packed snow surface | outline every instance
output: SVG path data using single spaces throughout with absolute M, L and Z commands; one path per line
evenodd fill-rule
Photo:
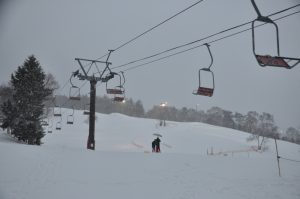
M 258 152 L 254 150 L 256 143 L 245 141 L 249 134 L 231 129 L 223 128 L 200 123 L 180 123 L 167 121 L 166 127 L 159 127 L 157 120 L 128 117 L 120 114 L 97 114 L 95 141 L 96 151 L 86 149 L 88 130 L 87 116 L 82 114 L 82 111 L 74 111 L 74 125 L 66 124 L 67 115 L 73 111 L 63 108 L 62 128 L 60 131 L 54 129 L 60 118 L 51 118 L 49 122 L 52 126 L 52 133 L 47 133 L 43 140 L 44 144 L 40 146 L 31 146 L 14 142 L 8 135 L 0 131 L 0 199 L 81 199 L 86 198 L 121 199 L 197 199 L 201 198 L 210 199 L 261 199 L 300 199 L 300 163 L 298 162 L 280 159 L 281 176 L 279 178 L 274 139 L 267 142 L 268 150 L 264 152 Z M 289 142 L 278 141 L 279 155 L 292 160 L 300 160 L 300 146 Z M 151 143 L 154 138 L 153 133 L 162 134 L 161 153 L 151 153 Z M 44 130 L 51 130 L 49 126 Z

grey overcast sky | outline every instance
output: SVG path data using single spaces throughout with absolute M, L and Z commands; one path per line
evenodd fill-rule
M 0 4 L 0 83 L 6 83 L 10 80 L 10 76 L 24 61 L 29 55 L 34 54 L 41 64 L 44 70 L 53 74 L 59 83 L 61 87 L 67 82 L 72 72 L 78 69 L 80 65 L 73 59 L 77 57 L 83 58 L 96 59 L 107 53 L 107 49 L 113 49 L 159 23 L 183 9 L 196 2 L 196 0 L 77 0 L 2 0 Z M 263 68 L 258 65 L 252 53 L 251 31 L 243 33 L 211 44 L 211 50 L 214 57 L 214 63 L 211 69 L 215 75 L 215 92 L 213 98 L 191 95 L 198 85 L 198 69 L 208 66 L 210 59 L 206 48 L 201 47 L 185 53 L 125 72 L 126 78 L 126 96 L 136 100 L 141 99 L 146 110 L 166 100 L 170 106 L 194 108 L 205 110 L 213 106 L 218 106 L 224 109 L 245 114 L 251 110 L 272 113 L 278 125 L 283 129 L 291 126 L 300 127 L 300 64 L 291 70 L 269 67 Z M 256 14 L 249 0 L 204 0 L 203 2 L 162 25 L 140 38 L 113 53 L 110 58 L 113 67 L 183 44 L 187 43 L 256 18 Z M 300 57 L 300 13 L 275 22 L 279 25 L 280 36 L 281 56 Z M 257 48 L 265 54 L 273 54 L 275 46 L 275 36 L 273 27 L 268 25 L 257 29 Z M 300 3 L 300 0 L 255 0 L 263 16 L 267 15 Z M 205 43 L 242 29 L 232 31 L 196 44 L 193 46 Z M 97 88 L 97 95 L 105 95 L 104 85 L 99 84 Z M 300 6 L 285 13 L 274 16 L 273 19 L 300 10 Z M 70 84 L 67 84 L 64 88 L 59 90 L 58 94 L 68 94 Z M 89 89 L 88 83 L 81 90 L 81 94 L 87 94 Z M 81 86 L 84 82 L 74 79 L 74 84 Z M 250 28 L 249 24 L 242 28 Z M 126 66 L 118 70 L 125 70 Z

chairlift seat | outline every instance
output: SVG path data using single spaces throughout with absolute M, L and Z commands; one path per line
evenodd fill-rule
M 47 121 L 41 121 L 41 125 L 44 126 L 48 126 L 49 124 L 48 125 Z
M 196 93 L 195 91 L 193 94 L 197 95 L 201 95 L 211 97 L 213 94 L 214 89 L 213 88 L 199 87 Z
M 73 121 L 67 121 L 67 124 L 73 124 Z
M 109 94 L 122 94 L 125 92 L 123 90 L 118 88 L 113 88 L 115 89 L 106 89 L 108 95 Z
M 80 96 L 70 96 L 69 99 L 74 100 L 80 100 L 81 99 Z
M 266 55 L 256 55 L 256 58 L 260 66 L 272 66 L 279 67 L 290 68 L 290 67 L 286 61 L 285 61 L 283 57 L 274 56 Z
M 258 62 L 260 66 L 268 66 L 281 67 L 289 69 L 293 68 L 295 66 L 300 63 L 300 59 L 295 58 L 283 57 L 278 56 L 262 55 L 255 55 Z M 294 61 L 295 62 L 291 65 L 287 63 L 290 61 Z
M 90 111 L 84 110 L 83 114 L 85 115 L 89 115 L 91 113 L 89 112 Z
M 53 114 L 55 117 L 59 117 L 63 115 L 60 113 L 55 113 Z

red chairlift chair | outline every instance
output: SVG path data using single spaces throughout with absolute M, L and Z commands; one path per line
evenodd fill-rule
M 215 87 L 214 78 L 214 74 L 210 69 L 213 63 L 213 59 L 209 46 L 209 44 L 205 43 L 207 44 L 204 44 L 207 48 L 209 52 L 211 58 L 211 62 L 208 68 L 203 68 L 199 69 L 199 73 L 198 71 L 199 77 L 199 84 L 198 89 L 193 92 L 194 95 L 199 95 L 211 97 L 213 95 Z M 203 85 L 203 82 L 201 82 L 201 75 L 203 75 L 210 76 L 211 82 L 210 86 Z
M 268 17 L 264 16 L 262 16 L 254 0 L 250 0 L 258 16 L 257 19 L 253 20 L 252 23 L 252 46 L 254 55 L 259 65 L 263 67 L 267 66 L 278 67 L 289 69 L 293 68 L 295 66 L 300 63 L 300 59 L 299 58 L 295 58 L 287 57 L 280 56 L 279 37 L 279 30 L 278 26 L 273 20 Z M 255 22 L 262 22 L 270 24 L 273 24 L 275 27 L 276 33 L 277 51 L 277 55 L 273 56 L 269 55 L 260 55 L 256 53 L 255 44 L 255 30 L 254 32 L 255 26 Z

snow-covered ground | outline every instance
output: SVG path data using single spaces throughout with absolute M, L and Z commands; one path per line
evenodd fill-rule
M 53 133 L 45 135 L 43 146 L 30 146 L 13 142 L 7 134 L 0 132 L 0 199 L 81 199 L 86 198 L 121 199 L 151 199 L 155 198 L 168 199 L 176 199 L 223 198 L 234 199 L 247 198 L 251 199 L 300 198 L 300 162 L 294 162 L 280 159 L 282 177 L 278 177 L 278 171 L 274 140 L 269 140 L 268 144 L 269 150 L 262 153 L 253 151 L 254 142 L 246 142 L 248 134 L 234 130 L 200 123 L 185 123 L 167 122 L 167 127 L 158 127 L 156 120 L 129 117 L 119 114 L 97 114 L 96 131 L 96 151 L 86 150 L 86 144 L 88 132 L 87 116 L 83 115 L 81 111 L 75 111 L 73 125 L 66 125 L 66 116 L 72 111 L 65 109 L 61 131 L 55 130 L 57 118 L 53 119 Z M 279 155 L 294 160 L 300 160 L 300 145 L 278 141 Z M 160 154 L 151 153 L 151 143 L 154 138 L 153 133 L 163 134 Z M 212 151 L 216 155 L 206 155 Z

